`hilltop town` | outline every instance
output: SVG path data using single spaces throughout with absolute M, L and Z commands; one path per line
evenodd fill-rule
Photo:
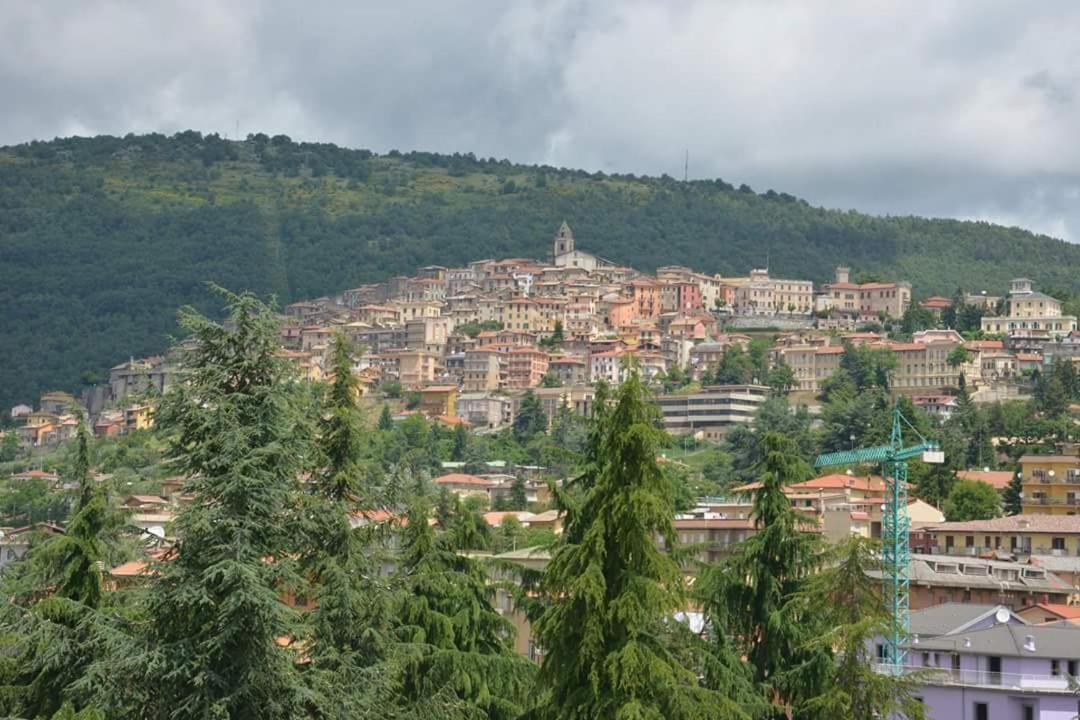
M 943 707 L 955 701 L 952 690 L 973 685 L 991 691 L 1006 679 L 1049 706 L 1068 702 L 1068 686 L 1055 678 L 1074 675 L 1075 652 L 1055 649 L 1072 639 L 1080 608 L 1080 444 L 1076 443 L 1080 330 L 1060 302 L 1021 277 L 999 293 L 977 292 L 917 299 L 917 280 L 864 277 L 838 266 L 833 281 L 817 287 L 809 280 L 773 278 L 765 267 L 738 278 L 709 275 L 679 265 L 662 266 L 651 276 L 583 250 L 565 221 L 554 234 L 546 259 L 481 259 L 462 267 L 425 266 L 416 272 L 277 309 L 274 355 L 312 388 L 339 382 L 343 356 L 374 447 L 368 451 L 381 500 L 374 506 L 350 505 L 351 528 L 388 528 L 394 538 L 407 527 L 406 486 L 430 484 L 439 506 L 427 519 L 461 552 L 542 574 L 568 517 L 556 494 L 566 491 L 588 452 L 585 437 L 598 416 L 597 397 L 631 381 L 643 383 L 668 439 L 655 448 L 655 461 L 677 489 L 670 538 L 656 538 L 662 551 L 674 543 L 693 550 L 679 568 L 689 579 L 740 556 L 764 527 L 751 497 L 765 487 L 759 475 L 764 432 L 780 430 L 807 460 L 815 450 L 842 451 L 882 441 L 892 405 L 911 416 L 916 433 L 944 437 L 948 468 L 920 467 L 905 486 L 911 630 L 904 652 L 912 670 L 945 668 L 949 674 L 923 688 Z M 3 443 L 13 467 L 7 488 L 37 487 L 65 500 L 54 507 L 59 521 L 81 486 L 64 458 L 83 421 L 103 448 L 133 448 L 152 461 L 135 471 L 114 459 L 130 479 L 121 487 L 107 471 L 93 477 L 110 491 L 128 536 L 125 553 L 105 572 L 104 589 L 117 593 L 146 587 L 157 564 L 175 551 L 177 518 L 200 505 L 187 477 L 173 474 L 154 449 L 155 409 L 181 381 L 189 339 L 159 357 L 130 358 L 79 397 L 63 392 L 46 393 L 36 407 L 15 406 Z M 853 462 L 777 488 L 802 524 L 799 533 L 840 545 L 853 538 L 880 540 L 890 521 L 887 508 L 893 482 L 873 467 Z M 17 567 L 37 543 L 65 535 L 65 524 L 12 503 L 11 523 L 0 539 L 0 568 Z M 536 663 L 545 657 L 521 598 L 500 585 L 490 602 L 513 627 L 513 650 Z M 285 604 L 308 613 L 319 606 L 296 588 L 280 593 Z M 998 657 L 994 671 L 976 648 L 940 654 L 961 636 Z M 378 556 L 387 577 L 401 570 L 391 539 Z M 1026 633 L 1033 649 L 1004 647 L 1016 632 Z M 691 624 L 706 622 L 692 603 L 680 610 Z M 312 483 L 315 471 L 305 468 L 301 483 Z
M 945 419 L 954 411 L 961 382 L 975 404 L 1030 398 L 1035 379 L 1057 360 L 1080 358 L 1080 337 L 1075 316 L 1063 314 L 1061 301 L 1038 291 L 1031 280 L 1019 278 L 1000 294 L 960 293 L 951 298 L 932 296 L 915 302 L 910 280 L 871 278 L 863 282 L 846 267 L 837 267 L 834 281 L 816 288 L 810 280 L 773 278 L 765 267 L 742 277 L 712 276 L 677 265 L 659 267 L 653 277 L 580 249 L 569 224 L 558 228 L 546 260 L 519 258 L 477 260 L 464 267 L 427 266 L 411 277 L 403 276 L 284 306 L 280 347 L 308 380 L 319 381 L 327 374 L 327 349 L 334 334 L 342 332 L 355 350 L 354 369 L 367 396 L 411 396 L 411 406 L 445 423 L 465 422 L 472 430 L 491 430 L 510 425 L 526 388 L 541 396 L 549 418 L 558 403 L 586 416 L 597 381 L 619 384 L 628 369 L 624 359 L 632 356 L 648 382 L 655 383 L 667 431 L 718 441 L 734 425 L 746 422 L 774 384 L 795 402 L 813 407 L 848 345 L 890 350 L 896 359 L 889 386 L 928 413 Z M 107 383 L 87 391 L 83 400 L 99 436 L 146 427 L 152 422 L 145 394 L 166 392 L 175 378 L 176 354 L 130 360 L 111 369 Z M 11 409 L 22 445 L 45 446 L 68 440 L 75 425 L 64 409 L 73 399 L 65 393 L 48 393 L 36 411 L 25 404 Z M 753 344 L 757 358 L 721 377 L 714 375 L 730 347 L 748 354 Z

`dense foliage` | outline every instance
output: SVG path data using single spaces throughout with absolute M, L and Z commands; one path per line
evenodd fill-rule
M 179 134 L 60 139 L 0 149 L 0 302 L 6 317 L 0 328 L 0 347 L 17 349 L 0 368 L 0 407 L 35 399 L 42 391 L 95 381 L 105 369 L 129 357 L 163 350 L 175 307 L 192 303 L 205 313 L 216 309 L 205 281 L 276 295 L 283 302 L 322 295 L 434 263 L 455 265 L 486 256 L 546 256 L 554 227 L 565 217 L 573 226 L 581 247 L 645 270 L 673 262 L 727 275 L 743 274 L 768 260 L 775 275 L 826 281 L 837 263 L 914 282 L 917 294 L 952 294 L 958 286 L 1001 293 L 1010 277 L 1025 276 L 1076 294 L 1080 247 L 1019 230 L 979 223 L 904 217 L 881 218 L 817 208 L 782 192 L 759 192 L 719 180 L 686 182 L 514 164 L 465 155 L 391 152 L 385 155 L 258 134 L 240 143 L 190 131 Z

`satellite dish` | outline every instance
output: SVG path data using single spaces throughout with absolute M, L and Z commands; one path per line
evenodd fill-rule
M 1007 608 L 1003 607 L 999 607 L 995 614 L 995 619 L 998 624 L 1004 624 L 1008 622 L 1010 618 L 1011 613 Z

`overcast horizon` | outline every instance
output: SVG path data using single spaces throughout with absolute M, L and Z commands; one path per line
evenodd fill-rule
M 589 170 L 682 177 L 685 153 L 689 152 L 689 175 L 791 193 L 816 205 L 869 212 L 987 220 L 1080 242 L 1080 147 L 1072 139 L 1080 124 L 1080 4 L 1061 1 L 1027 5 L 1001 0 L 950 0 L 916 8 L 897 0 L 870 3 L 840 0 L 823 7 L 788 1 L 730 2 L 639 0 L 621 4 L 579 1 L 434 3 L 406 0 L 395 3 L 328 2 L 295 8 L 252 0 L 145 4 L 91 0 L 35 4 L 0 0 L 0 90 L 9 101 L 0 121 L 0 145 L 72 135 L 172 132 L 189 128 L 234 137 L 259 132 L 353 147 L 458 152 Z

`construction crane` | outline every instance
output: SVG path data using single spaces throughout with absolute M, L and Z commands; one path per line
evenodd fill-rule
M 885 445 L 824 454 L 817 457 L 815 467 L 820 468 L 859 464 L 880 464 L 885 478 L 886 502 L 884 508 L 882 528 L 883 557 L 886 609 L 890 619 L 888 631 L 885 638 L 885 654 L 881 662 L 892 666 L 898 673 L 906 661 L 906 651 L 902 648 L 909 634 L 909 566 L 910 562 L 908 496 L 907 490 L 908 460 L 919 457 L 925 462 L 939 464 L 945 460 L 938 444 L 923 437 L 903 415 L 898 402 L 894 410 L 890 443 Z M 905 426 L 918 437 L 919 443 L 904 447 L 903 434 Z

